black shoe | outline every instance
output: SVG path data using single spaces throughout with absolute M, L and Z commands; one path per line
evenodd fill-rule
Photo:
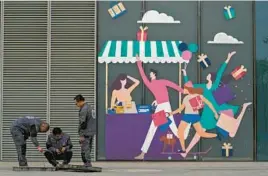
M 63 160 L 62 165 L 68 165 L 70 163 L 68 161 L 64 161 Z
M 27 162 L 20 162 L 19 165 L 21 167 L 28 167 L 28 166 Z

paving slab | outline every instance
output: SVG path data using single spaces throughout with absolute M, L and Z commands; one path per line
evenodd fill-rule
M 30 171 L 32 172 L 16 172 L 11 169 L 17 166 L 17 163 L 0 162 L 0 175 L 7 176 L 57 176 L 61 175 L 68 176 L 86 176 L 90 175 L 107 176 L 145 176 L 150 175 L 159 176 L 166 175 L 171 176 L 175 175 L 186 176 L 202 176 L 215 175 L 215 172 L 219 176 L 239 175 L 248 176 L 268 176 L 268 162 L 97 162 L 93 163 L 93 166 L 100 167 L 102 168 L 102 172 L 98 173 L 93 172 L 91 173 L 69 172 L 59 171 L 55 172 Z M 29 166 L 44 167 L 51 167 L 48 163 L 28 162 Z M 74 164 L 82 164 L 80 163 L 71 163 Z

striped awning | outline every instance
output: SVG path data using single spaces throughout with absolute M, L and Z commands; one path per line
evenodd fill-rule
M 137 41 L 106 41 L 98 56 L 98 62 L 101 63 L 136 63 L 136 54 L 139 54 L 141 60 L 145 63 L 187 63 L 190 61 L 183 60 L 181 56 L 181 52 L 179 51 L 178 46 L 182 41 L 147 41 L 143 42 Z

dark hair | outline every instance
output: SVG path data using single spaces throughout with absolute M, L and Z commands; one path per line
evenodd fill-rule
M 150 69 L 150 74 L 151 72 L 155 74 L 156 77 L 158 74 L 157 70 L 153 69 Z
M 134 83 L 134 82 L 128 79 L 127 80 L 127 75 L 123 73 L 122 73 L 120 74 L 119 74 L 115 80 L 113 82 L 111 86 L 111 91 L 116 90 L 120 90 L 122 85 L 121 86 L 121 81 L 124 80 L 126 80 L 126 83 L 125 88 L 127 89 L 133 85 Z
M 229 74 L 225 75 L 224 75 L 221 80 L 221 83 L 226 85 L 227 84 L 232 80 L 232 76 Z M 216 79 L 216 76 L 217 74 L 218 73 L 214 72 L 209 73 L 211 74 L 211 80 L 213 83 Z
M 62 132 L 61 128 L 57 127 L 55 127 L 52 132 L 54 136 L 55 135 L 58 135 L 62 133 Z
M 80 93 L 78 96 L 77 94 L 74 98 L 75 101 L 76 99 L 76 102 L 85 101 L 85 99 Z
M 203 93 L 203 89 L 201 88 L 196 88 L 184 86 L 184 89 L 188 90 L 190 94 L 197 94 L 202 95 Z

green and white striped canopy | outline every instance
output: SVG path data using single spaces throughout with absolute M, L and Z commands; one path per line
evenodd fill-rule
M 136 54 L 139 54 L 141 60 L 145 63 L 188 63 L 189 61 L 182 59 L 181 54 L 177 46 L 182 42 L 180 41 L 143 41 L 145 42 L 137 41 L 106 41 L 106 42 L 99 53 L 98 58 L 98 63 L 136 63 Z

